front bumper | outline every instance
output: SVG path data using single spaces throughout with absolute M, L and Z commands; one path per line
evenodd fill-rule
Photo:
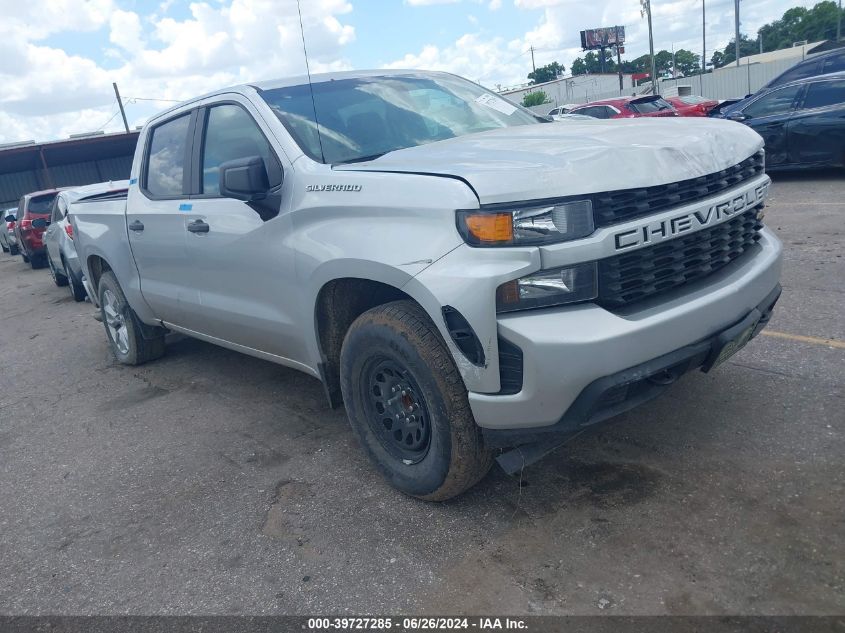
M 757 245 L 732 263 L 700 281 L 689 284 L 671 295 L 670 299 L 655 299 L 638 305 L 635 310 L 611 312 L 593 304 L 504 315 L 498 319 L 499 336 L 520 348 L 523 355 L 521 391 L 512 395 L 469 393 L 469 402 L 476 420 L 494 445 L 515 445 L 543 433 L 543 427 L 555 433 L 570 432 L 597 421 L 590 407 L 583 408 L 579 398 L 597 381 L 628 371 L 689 347 L 707 343 L 715 336 L 737 322 L 764 303 L 778 285 L 781 269 L 782 249 L 779 241 L 769 229 L 763 229 Z M 635 399 L 623 408 L 610 409 L 600 419 L 615 415 L 643 401 Z

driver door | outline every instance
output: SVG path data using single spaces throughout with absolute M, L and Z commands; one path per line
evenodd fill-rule
M 787 130 L 787 126 L 803 88 L 800 84 L 777 89 L 765 94 L 749 104 L 739 112 L 734 113 L 730 118 L 741 121 L 759 133 L 764 139 L 766 155 L 766 165 L 770 167 L 788 164 L 789 160 L 789 148 Z
M 300 318 L 291 312 L 297 307 L 293 250 L 284 237 L 289 234 L 287 217 L 279 214 L 278 201 L 274 212 L 259 205 L 221 196 L 219 186 L 219 166 L 228 161 L 258 156 L 264 161 L 271 190 L 280 188 L 283 180 L 282 164 L 270 141 L 271 133 L 259 123 L 261 119 L 248 102 L 233 101 L 209 105 L 201 111 L 198 126 L 202 133 L 195 156 L 197 186 L 200 193 L 191 197 L 191 209 L 184 214 L 189 268 L 202 306 L 193 322 L 198 332 L 218 339 L 287 358 L 300 358 L 301 339 L 293 325 Z

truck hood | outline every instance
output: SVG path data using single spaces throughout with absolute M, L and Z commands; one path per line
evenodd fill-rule
M 735 122 L 703 118 L 650 119 L 640 118 L 605 121 L 567 121 L 503 128 L 394 151 L 369 162 L 335 165 L 334 170 L 392 172 L 437 175 L 462 179 L 473 188 L 481 204 L 521 201 L 601 192 L 665 184 L 718 172 L 747 158 L 763 147 L 762 138 L 747 126 Z

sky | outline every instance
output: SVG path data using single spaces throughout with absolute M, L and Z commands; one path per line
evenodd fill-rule
M 0 0 L 0 144 L 28 140 L 47 141 L 96 130 L 121 131 L 123 127 L 111 82 L 118 82 L 130 127 L 140 126 L 154 113 L 178 101 L 233 84 L 304 74 L 305 60 L 296 0 Z M 301 0 L 302 19 L 311 72 L 373 68 L 417 68 L 452 71 L 492 89 L 525 83 L 531 68 L 531 46 L 537 67 L 557 60 L 568 69 L 580 52 L 579 30 L 604 26 L 625 25 L 627 37 L 625 58 L 632 59 L 648 51 L 648 29 L 640 13 L 640 0 Z M 686 48 L 700 54 L 702 41 L 702 0 L 652 0 L 655 50 Z M 741 31 L 754 37 L 761 25 L 778 18 L 791 6 L 813 6 L 814 0 L 741 0 Z M 705 0 L 707 56 L 733 38 L 734 0 Z

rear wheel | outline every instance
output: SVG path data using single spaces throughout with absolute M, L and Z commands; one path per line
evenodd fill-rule
M 33 269 L 40 269 L 45 267 L 47 263 L 46 260 L 46 255 L 42 254 L 30 256 L 30 264 Z
M 345 405 L 351 424 L 366 452 L 391 485 L 405 493 L 426 500 L 440 501 L 459 495 L 483 478 L 492 464 L 492 453 L 485 445 L 470 410 L 465 387 L 452 357 L 435 326 L 420 307 L 409 301 L 398 301 L 374 308 L 361 315 L 351 326 L 344 340 L 341 356 L 341 384 Z
M 4 244 L 0 244 L 0 248 L 2 248 L 2 251 L 5 253 L 9 252 L 9 248 Z
M 48 252 L 47 259 L 48 267 L 52 278 L 56 286 L 62 287 L 68 285 L 68 278 L 64 274 L 64 273 L 57 270 Z
M 71 293 L 76 302 L 83 302 L 87 296 L 87 293 L 80 279 L 77 279 L 70 268 L 66 260 L 63 260 L 64 268 L 64 275 L 70 287 Z
M 19 254 L 19 249 L 17 245 L 18 244 L 10 244 L 9 249 L 10 255 L 14 256 Z
M 25 252 L 21 250 L 20 253 L 24 263 L 30 263 L 30 259 L 29 258 Z
M 164 329 L 154 327 L 155 335 L 149 338 L 144 337 L 141 322 L 128 303 L 112 271 L 106 271 L 99 280 L 98 291 L 102 317 L 111 349 L 116 359 L 123 364 L 138 365 L 160 357 L 164 354 L 165 348 Z

